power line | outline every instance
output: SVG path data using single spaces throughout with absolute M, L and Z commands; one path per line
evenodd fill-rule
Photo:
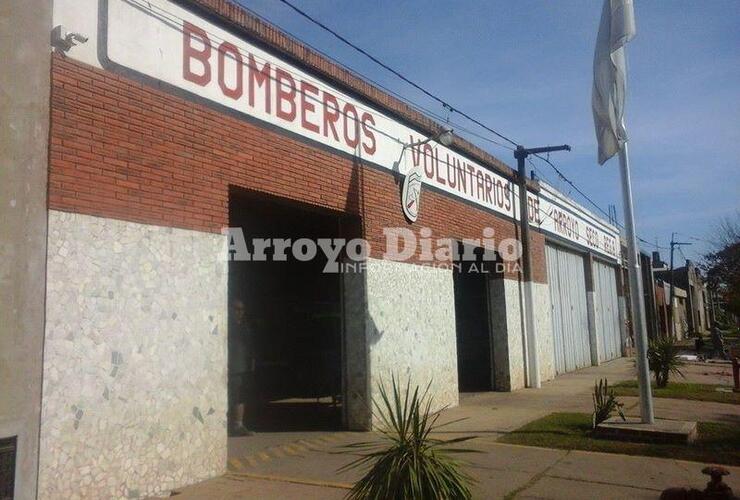
M 568 178 L 563 174 L 561 170 L 552 163 L 549 159 L 538 154 L 532 156 L 535 156 L 552 167 L 560 178 L 567 183 L 592 205 L 603 215 L 610 219 L 609 214 Z M 665 250 L 669 250 L 669 248 L 660 246 L 641 237 L 637 236 L 637 239 L 641 242 L 657 249 Z M 617 220 L 615 220 L 615 224 L 620 228 L 624 229 L 624 225 Z
M 278 0 L 282 3 L 303 17 L 321 28 L 366 57 L 434 100 L 453 113 L 457 113 L 500 138 L 506 141 L 515 147 L 520 146 L 517 142 L 488 126 L 464 112 L 454 107 L 444 100 L 408 78 L 400 72 L 386 64 L 336 31 L 287 0 Z M 539 155 L 535 154 L 540 159 L 547 162 L 558 174 L 558 175 L 609 219 L 609 215 L 597 204 L 568 178 L 549 160 Z M 470 132 L 473 135 L 485 140 L 489 139 Z M 504 146 L 494 141 L 491 141 L 496 145 Z M 649 244 L 648 240 L 638 239 Z
M 453 107 L 444 100 L 425 89 L 396 70 L 390 67 L 368 52 L 364 49 L 358 46 L 325 24 L 304 11 L 287 0 L 279 0 L 284 4 L 303 17 L 329 33 L 344 43 L 367 57 L 380 66 L 387 70 L 441 104 L 447 109 L 457 113 L 501 138 L 507 141 L 514 146 L 518 146 L 518 143 L 487 126 L 476 119 L 461 111 Z M 560 178 L 566 182 L 602 213 L 605 217 L 609 218 L 609 214 L 604 210 L 569 179 L 547 158 L 543 157 L 536 153 L 535 156 L 549 164 L 556 172 Z M 506 147 L 492 140 L 468 131 L 472 135 L 482 139 L 490 141 L 499 146 Z M 385 90 L 389 91 L 388 89 L 364 76 L 362 76 Z M 312 47 L 323 55 L 327 55 L 322 52 Z M 397 93 L 390 91 L 393 94 L 400 97 Z M 405 98 L 401 97 L 402 100 L 409 102 Z M 330 56 L 326 56 L 333 60 Z M 514 148 L 506 148 L 512 150 Z
M 444 100 L 408 78 L 398 71 L 383 62 L 364 49 L 355 44 L 331 28 L 287 0 L 278 0 L 282 3 L 303 17 L 329 33 L 350 47 L 367 57 L 374 62 L 407 83 L 439 103 L 451 112 L 459 114 L 474 123 L 514 146 L 519 146 L 517 142 L 488 126 L 464 112 L 452 106 Z M 603 215 L 609 220 L 609 214 L 587 195 L 566 176 L 547 158 L 538 155 L 534 155 L 551 166 L 562 180 L 566 182 Z M 659 249 L 667 249 L 638 236 L 639 241 Z M 467 131 L 484 140 L 491 140 Z M 618 226 L 624 229 L 623 225 L 615 221 Z M 492 143 L 503 146 L 493 140 Z
M 255 17 L 275 26 L 296 40 L 359 78 L 368 82 L 397 98 L 420 113 L 425 115 L 438 121 L 443 121 L 454 127 L 455 132 L 463 131 L 464 133 L 500 147 L 509 151 L 514 151 L 513 147 L 507 145 L 473 131 L 459 123 L 451 120 L 447 117 L 443 116 L 429 108 L 415 102 L 353 67 L 338 60 L 326 52 L 299 37 L 283 26 L 273 20 L 269 20 L 247 6 L 241 4 L 239 5 Z
M 527 158 L 527 161 L 532 168 L 536 173 L 537 176 L 545 180 L 548 184 L 553 185 L 555 184 L 540 170 L 530 158 Z
M 679 253 L 680 253 L 683 259 L 684 260 L 688 260 L 686 256 L 683 251 L 682 247 L 680 246 L 678 246 Z
M 568 184 L 574 189 L 597 209 L 601 214 L 605 216 L 609 219 L 609 214 L 605 211 L 594 201 L 579 188 L 568 178 L 563 174 L 561 170 L 557 167 L 547 158 L 539 154 L 532 155 L 538 158 L 546 163 L 551 166 L 558 176 L 560 178 Z
M 382 62 L 363 49 L 357 46 L 333 30 L 295 6 L 286 0 L 279 0 L 299 14 L 317 25 L 384 68 L 440 103 L 449 111 L 460 115 L 513 145 L 518 146 L 516 142 L 484 124 L 467 114 L 454 108 L 445 101 L 413 82 L 397 71 Z M 444 120 L 470 135 L 486 141 L 513 152 L 513 148 L 490 138 L 478 134 L 420 105 L 402 96 L 396 92 L 384 86 L 353 69 L 346 66 L 324 52 L 312 46 L 281 27 L 280 28 L 301 43 L 311 48 L 320 54 L 363 79 L 367 80 L 398 98 L 413 108 L 424 114 L 440 121 Z M 554 169 L 560 178 L 566 182 L 598 210 L 609 219 L 609 215 L 604 210 L 569 179 L 547 158 L 535 153 L 535 156 L 544 161 Z M 270 23 L 276 24 L 265 19 L 250 9 L 241 5 L 253 15 Z M 637 237 L 640 241 L 660 249 L 666 249 L 641 238 Z M 531 166 L 544 178 L 549 181 L 530 159 Z M 179 16 L 160 8 L 161 11 L 177 19 L 182 20 Z M 383 135 L 387 135 L 376 127 L 370 127 Z M 619 227 L 625 227 L 615 221 Z M 209 33 L 212 37 L 219 38 L 213 34 Z
M 637 237 L 638 240 L 643 243 L 656 249 L 657 250 L 670 250 L 670 248 L 668 247 L 661 246 L 656 243 L 651 243 L 651 242 L 640 237 Z M 619 226 L 623 228 L 623 226 L 619 225 Z
M 175 14 L 160 7 L 156 7 L 149 4 L 145 6 L 137 2 L 145 0 L 130 0 L 131 2 L 146 8 L 155 15 L 158 15 L 160 19 L 172 28 L 176 30 L 181 31 L 178 21 L 184 21 L 184 19 Z M 433 155 L 428 153 L 423 149 L 418 152 L 422 157 L 429 157 L 440 163 L 449 167 L 455 165 L 445 160 L 441 160 Z M 500 146 L 506 149 L 514 151 L 514 148 L 501 144 L 494 140 L 477 134 L 471 131 L 467 131 L 471 134 Z M 382 135 L 403 144 L 401 139 L 394 137 L 372 125 L 368 125 L 368 127 Z M 295 90 L 308 99 L 320 103 L 316 97 L 304 92 L 299 89 Z M 516 190 L 512 189 L 508 192 L 512 195 L 512 203 L 516 205 L 519 195 Z M 210 39 L 223 42 L 225 40 L 212 32 L 206 31 Z M 544 175 L 530 159 L 528 159 L 530 164 L 545 180 L 550 181 Z M 551 215 L 539 209 L 539 214 L 544 216 L 556 222 L 555 218 Z M 257 62 L 267 62 L 267 60 L 253 54 Z M 417 105 L 412 101 L 408 101 L 409 105 L 421 107 Z M 268 78 L 274 81 L 278 81 L 271 74 Z M 154 8 L 160 11 L 160 14 L 154 14 Z M 338 110 L 339 114 L 346 115 L 343 111 Z M 319 81 L 314 82 L 317 86 L 321 86 Z M 357 106 L 358 109 L 363 110 L 362 106 Z M 435 115 L 441 120 L 444 118 Z M 435 113 L 429 111 L 430 115 Z M 231 58 L 238 63 L 235 58 Z M 311 45 L 306 43 L 307 47 Z M 241 64 L 246 65 L 243 61 Z M 299 41 L 298 37 L 294 37 Z M 467 188 L 464 192 L 467 193 Z M 326 56 L 330 59 L 332 57 Z M 405 100 L 405 98 L 398 96 Z M 304 43 L 301 39 L 301 43 Z
M 518 143 L 460 110 L 455 108 L 442 99 L 411 80 L 398 71 L 387 65 L 365 50 L 350 41 L 343 36 L 308 14 L 287 0 L 278 0 L 302 16 L 331 34 L 346 44 L 367 57 L 377 64 L 398 77 L 402 80 L 415 88 L 434 100 L 441 104 L 451 112 L 457 113 L 509 143 L 515 147 L 520 145 Z
M 706 239 L 700 238 L 683 233 L 676 233 L 682 235 L 694 241 L 700 242 L 712 245 L 715 243 Z
M 296 36 L 272 21 L 267 19 L 245 6 L 239 5 L 256 17 L 267 23 L 275 25 L 299 42 L 305 45 L 361 79 L 365 80 L 393 95 L 414 109 L 432 119 L 445 122 L 454 127 L 455 131 L 459 133 L 460 131 L 510 151 L 515 149 L 490 138 L 479 134 L 454 121 L 450 121 L 448 117 L 444 117 L 425 107 L 412 101 L 356 70 L 342 63 L 323 51 Z M 185 20 L 176 14 L 159 7 L 152 5 L 144 0 L 128 0 L 142 8 L 152 11 L 156 9 L 160 11 L 162 17 L 169 21 L 172 28 L 180 30 L 177 22 L 171 24 L 172 20 L 183 21 Z M 223 42 L 225 40 L 212 32 L 206 31 L 211 39 Z M 309 99 L 321 104 L 317 99 L 296 89 L 299 93 L 303 94 Z M 391 137 L 376 127 L 368 125 L 372 129 L 390 138 Z M 252 53 L 256 61 L 263 63 L 268 61 Z M 312 83 L 319 87 L 323 87 L 324 83 L 313 79 Z M 367 111 L 372 111 L 359 105 L 354 104 L 358 110 Z M 227 57 L 237 62 L 233 56 L 228 53 Z M 341 98 L 337 96 L 338 101 L 342 102 Z M 392 138 L 399 142 L 403 142 L 396 138 Z M 275 77 L 270 77 L 273 81 Z M 343 111 L 338 111 L 344 115 Z M 140 1 L 147 4 L 139 3 Z
M 183 28 L 180 23 L 185 21 L 185 19 L 163 8 L 149 4 L 146 0 L 127 0 L 133 4 L 145 9 L 162 22 L 172 29 L 182 33 Z M 439 158 L 424 148 L 420 148 L 417 152 L 420 158 L 430 158 L 442 165 L 449 167 L 457 168 L 456 163 Z M 366 123 L 366 126 L 381 135 L 400 144 L 408 146 L 402 139 L 382 130 L 377 126 Z M 323 103 L 319 98 L 296 87 L 296 92 L 307 99 L 319 104 Z M 516 203 L 518 192 L 513 189 L 508 190 L 512 181 L 507 178 L 507 189 L 512 197 L 512 204 Z M 222 42 L 227 41 L 211 31 L 204 30 L 210 39 Z M 257 55 L 252 54 L 256 62 L 265 63 L 269 61 Z M 238 61 L 233 56 L 228 55 L 236 64 L 248 65 L 246 61 Z M 320 88 L 326 84 L 315 79 L 312 83 Z M 347 113 L 338 109 L 337 113 L 343 116 L 350 117 Z M 271 73 L 268 77 L 272 82 L 279 82 Z M 459 191 L 465 195 L 469 195 L 467 187 Z M 355 105 L 358 110 L 370 110 L 359 105 Z M 241 50 L 248 51 L 243 47 L 236 47 Z M 341 102 L 341 96 L 335 96 Z M 509 150 L 509 146 L 501 145 Z M 475 189 L 471 185 L 471 190 Z M 486 139 L 493 142 L 491 139 Z
M 497 145 L 508 150 L 514 150 L 509 146 L 502 144 L 494 140 L 476 133 L 454 122 L 450 122 L 443 117 L 401 96 L 342 64 L 294 35 L 288 33 L 301 43 L 307 45 L 339 65 L 391 93 L 403 100 L 409 105 L 432 118 L 441 121 L 446 121 L 456 127 L 455 131 L 462 130 L 469 134 Z M 133 4 L 149 11 L 163 22 L 173 29 L 182 32 L 181 22 L 185 22 L 183 18 L 163 8 L 149 4 L 146 0 L 128 0 Z M 376 126 L 366 123 L 367 127 L 400 144 L 405 144 L 402 139 L 393 136 L 385 132 Z M 297 88 L 296 92 L 307 99 L 319 104 L 323 104 L 321 100 L 316 97 Z M 210 39 L 219 42 L 227 41 L 213 32 L 205 30 Z M 251 54 L 258 63 L 268 63 L 269 61 L 255 54 Z M 325 83 L 316 79 L 310 82 L 320 88 L 325 87 Z M 353 103 L 359 111 L 376 111 Z M 248 8 L 244 7 L 248 11 L 257 17 L 267 22 L 272 23 Z M 436 159 L 443 165 L 452 166 L 448 161 Z M 419 153 L 425 157 L 433 156 L 423 150 Z M 348 117 L 347 113 L 337 108 L 338 113 L 343 116 Z M 227 57 L 239 64 L 234 56 L 228 53 Z M 335 96 L 339 102 L 347 102 L 340 96 Z M 278 82 L 274 76 L 270 75 L 267 77 L 274 82 Z M 160 13 L 154 13 L 155 8 Z M 240 62 L 246 66 L 247 62 Z
M 182 33 L 183 28 L 180 23 L 185 21 L 185 19 L 161 7 L 155 6 L 144 0 L 127 0 L 130 2 L 146 10 L 172 29 Z M 455 168 L 456 164 L 438 157 L 424 148 L 420 148 L 417 152 L 420 158 L 430 158 L 442 165 Z M 402 145 L 407 145 L 402 138 L 396 137 L 374 125 L 368 123 L 366 126 L 380 135 L 385 137 Z M 323 104 L 319 98 L 296 87 L 296 93 L 317 104 Z M 204 30 L 210 39 L 219 42 L 227 41 L 211 31 Z M 265 63 L 270 61 L 252 53 L 256 62 Z M 375 111 L 355 103 L 356 108 L 361 111 Z M 320 88 L 325 86 L 324 82 L 313 80 L 313 84 Z M 226 55 L 238 64 L 247 65 L 246 61 L 238 62 L 234 56 Z M 512 189 L 512 203 L 515 203 L 518 193 Z M 349 117 L 347 112 L 337 109 L 337 113 L 345 117 Z M 273 82 L 278 83 L 276 77 L 271 74 L 267 77 Z M 461 192 L 467 196 L 468 191 L 466 186 Z M 341 96 L 335 96 L 339 102 L 344 102 Z M 243 47 L 236 47 L 241 50 L 248 51 Z M 513 149 L 504 145 L 500 145 L 508 149 Z M 506 179 L 509 184 L 512 180 Z M 493 142 L 494 140 L 483 138 Z

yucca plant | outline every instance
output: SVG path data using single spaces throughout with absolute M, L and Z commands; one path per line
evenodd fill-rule
M 686 363 L 680 357 L 678 347 L 673 338 L 668 337 L 655 340 L 650 342 L 647 354 L 649 367 L 656 379 L 656 387 L 663 388 L 667 386 L 671 374 L 685 377 L 679 368 Z
M 610 418 L 615 411 L 618 413 L 622 420 L 626 420 L 622 409 L 624 405 L 615 398 L 613 389 L 609 388 L 607 379 L 600 379 L 597 384 L 595 381 L 594 391 L 592 395 L 593 399 L 594 411 L 592 415 L 592 426 L 594 429 L 601 423 Z
M 447 424 L 438 424 L 440 411 L 431 411 L 432 399 L 429 395 L 430 383 L 421 394 L 418 386 L 411 390 L 410 380 L 403 391 L 393 376 L 391 395 L 381 382 L 378 386 L 381 400 L 373 400 L 374 409 L 379 422 L 380 441 L 350 444 L 344 452 L 359 453 L 360 457 L 340 469 L 342 471 L 359 468 L 367 469 L 365 474 L 348 493 L 347 498 L 355 500 L 406 500 L 471 499 L 470 487 L 475 480 L 461 469 L 462 463 L 453 458 L 453 454 L 471 452 L 475 450 L 456 448 L 457 444 L 474 438 L 475 436 L 440 439 L 435 438 L 430 435 Z

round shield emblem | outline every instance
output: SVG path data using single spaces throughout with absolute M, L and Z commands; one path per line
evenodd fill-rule
M 407 174 L 404 180 L 402 192 L 402 206 L 404 214 L 410 222 L 416 222 L 419 213 L 421 189 L 422 187 L 422 177 L 420 172 L 416 168 Z

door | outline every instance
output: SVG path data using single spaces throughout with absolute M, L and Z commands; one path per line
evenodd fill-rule
M 621 337 L 615 268 L 607 264 L 597 261 L 593 262 L 595 323 L 599 340 L 598 353 L 600 363 L 621 357 Z
M 546 258 L 548 281 L 551 303 L 551 311 L 554 353 L 556 373 L 561 374 L 591 365 L 584 258 L 576 253 L 548 244 L 546 248 Z
M 458 260 L 453 273 L 454 283 L 458 371 L 458 386 L 460 392 L 489 391 L 493 388 L 492 352 L 491 344 L 488 284 L 490 263 L 482 260 L 482 249 L 475 248 L 477 259 L 473 261 Z M 459 243 L 459 255 L 466 255 L 463 244 Z

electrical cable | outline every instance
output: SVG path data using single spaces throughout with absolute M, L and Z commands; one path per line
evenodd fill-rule
M 600 206 L 587 195 L 558 169 L 549 159 L 538 154 L 534 154 L 534 156 L 545 162 L 553 168 L 557 174 L 559 178 L 566 182 L 574 189 L 587 201 L 592 205 L 603 215 L 610 219 L 609 214 Z M 636 236 L 639 241 L 657 249 L 665 250 L 669 250 L 669 248 L 660 246 L 645 239 L 639 236 Z M 625 229 L 624 225 L 617 220 L 615 220 L 615 224 L 620 228 Z
M 488 137 L 479 134 L 469 129 L 457 122 L 450 120 L 422 105 L 418 104 L 354 68 L 338 60 L 329 54 L 315 46 L 300 38 L 281 25 L 273 21 L 268 19 L 241 3 L 240 6 L 246 10 L 255 17 L 267 23 L 275 26 L 292 38 L 316 52 L 354 75 L 360 79 L 368 82 L 390 94 L 419 112 L 433 119 L 446 122 L 453 126 L 455 132 L 462 131 L 472 136 L 493 144 L 509 151 L 514 151 L 515 148 L 504 144 Z
M 316 24 L 351 47 L 360 52 L 384 68 L 424 93 L 438 102 L 451 112 L 459 114 L 479 126 L 515 146 L 520 146 L 516 142 L 450 105 L 445 101 L 410 80 L 395 70 L 386 65 L 373 56 L 340 35 L 286 0 L 279 0 L 305 18 Z M 418 111 L 437 120 L 449 120 L 421 106 L 339 62 L 330 56 L 310 45 L 294 35 L 283 30 L 302 44 L 306 45 L 362 79 L 367 80 L 377 86 L 390 93 Z M 597 204 L 560 171 L 549 159 L 535 153 L 534 156 L 544 161 L 554 169 L 560 178 L 566 182 L 598 210 L 609 219 L 609 215 Z M 502 144 L 492 139 L 476 133 L 454 122 L 449 122 L 459 129 L 473 136 L 514 152 L 512 147 Z M 145 6 L 134 0 L 128 0 L 131 4 L 136 4 L 141 8 L 151 11 L 154 6 L 147 1 Z M 405 144 L 402 140 L 391 136 L 377 128 L 367 125 L 373 130 L 400 143 Z M 184 21 L 184 19 L 160 7 L 155 7 L 159 10 L 166 13 L 180 21 Z M 241 7 L 257 17 L 270 23 L 275 24 L 242 5 Z M 549 181 L 530 159 L 530 164 L 545 180 Z M 660 249 L 664 248 L 638 237 L 640 241 Z M 317 99 L 297 89 L 297 91 L 308 98 L 318 102 Z M 217 40 L 225 41 L 211 32 L 206 32 Z M 515 200 L 519 198 L 516 190 L 511 190 Z M 177 29 L 181 29 L 178 23 L 170 25 Z M 441 163 L 450 166 L 449 162 L 441 160 Z M 423 156 L 429 156 L 426 152 L 422 152 Z M 363 110 L 361 106 L 355 105 L 358 109 Z M 324 83 L 316 81 L 317 86 Z M 617 221 L 617 226 L 624 227 Z M 276 79 L 271 76 L 272 81 Z
M 173 29 L 182 32 L 181 24 L 185 19 L 159 6 L 153 5 L 145 0 L 125 0 L 143 10 L 149 11 Z M 382 88 L 395 95 L 420 112 L 435 120 L 441 121 L 445 118 L 413 102 L 378 84 Z M 455 122 L 448 122 L 455 127 L 456 132 L 460 130 L 478 138 L 492 143 L 513 152 L 513 148 L 476 133 Z M 370 128 L 387 137 L 401 144 L 406 144 L 401 139 L 391 136 L 374 126 L 365 124 Z M 335 90 L 326 85 L 323 81 L 311 79 L 310 83 L 322 90 Z M 314 96 L 304 92 L 297 88 L 297 93 L 318 104 L 324 104 Z M 218 42 L 227 41 L 213 32 L 205 30 L 211 40 Z M 377 112 L 377 110 L 364 107 L 358 103 L 352 102 L 357 110 L 371 112 Z M 270 61 L 250 52 L 255 61 L 263 64 Z M 333 61 L 362 79 L 366 77 L 332 59 Z M 249 9 L 244 9 L 266 22 L 270 22 Z M 227 53 L 226 57 L 238 64 L 238 62 L 232 54 Z M 335 94 L 339 103 L 346 103 L 350 102 Z M 311 46 L 291 34 L 300 43 Z M 331 57 L 312 47 L 314 50 L 331 59 Z M 269 75 L 270 80 L 276 81 L 275 76 Z M 346 117 L 347 113 L 337 110 L 342 115 Z M 237 47 L 248 52 L 244 47 Z M 155 9 L 161 13 L 154 13 Z M 241 63 L 246 66 L 245 62 Z M 372 83 L 376 83 L 368 79 Z
M 351 42 L 343 36 L 308 14 L 287 0 L 278 0 L 302 16 L 331 34 L 346 44 L 367 57 L 377 64 L 434 100 L 438 102 L 454 113 L 457 113 L 509 143 L 515 147 L 520 145 L 511 139 L 460 110 L 452 106 L 442 99 L 411 80 L 398 71 L 387 65 L 365 50 Z
M 442 99 L 411 80 L 393 68 L 384 63 L 364 49 L 356 45 L 334 30 L 296 6 L 287 0 L 278 0 L 282 3 L 306 19 L 315 24 L 358 52 L 364 55 L 374 62 L 410 85 L 441 104 L 452 112 L 457 113 L 516 147 L 520 145 L 518 143 L 479 121 L 461 110 L 455 108 Z M 566 176 L 548 159 L 536 153 L 535 156 L 549 164 L 556 172 L 560 178 L 566 182 L 598 210 L 598 211 L 609 219 L 609 214 L 578 187 Z M 665 249 L 649 242 L 649 241 L 637 236 L 637 240 L 655 247 Z M 624 228 L 624 226 L 617 221 L 615 221 L 619 227 Z

